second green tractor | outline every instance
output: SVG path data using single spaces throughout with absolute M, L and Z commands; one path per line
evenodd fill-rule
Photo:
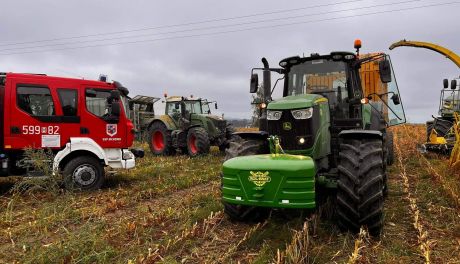
M 255 93 L 259 88 L 259 77 L 255 71 L 263 71 L 262 97 L 258 101 L 261 112 L 258 132 L 235 133 L 228 149 L 222 175 L 222 198 L 226 215 L 234 219 L 244 221 L 259 220 L 267 217 L 271 209 L 316 209 L 330 195 L 336 202 L 335 210 L 338 224 L 342 229 L 357 232 L 361 226 L 366 226 L 371 234 L 379 235 L 383 224 L 383 204 L 387 186 L 386 166 L 392 162 L 393 136 L 387 127 L 405 122 L 405 116 L 389 56 L 380 52 L 359 56 L 360 41 L 355 43 L 356 52 L 333 52 L 323 55 L 315 54 L 305 57 L 294 56 L 281 60 L 278 68 L 270 68 L 267 59 L 262 59 L 264 67 L 252 69 L 250 93 Z M 281 99 L 272 99 L 271 73 L 280 75 L 279 80 L 284 80 Z

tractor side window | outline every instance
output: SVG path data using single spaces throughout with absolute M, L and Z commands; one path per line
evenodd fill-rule
M 73 89 L 58 89 L 58 93 L 63 113 L 64 116 L 77 116 L 77 104 L 78 96 L 77 98 L 78 93 L 77 90 Z
M 55 109 L 54 104 L 49 88 L 43 87 L 29 87 L 17 86 L 17 106 L 22 110 L 33 116 L 55 116 Z
M 101 117 L 108 113 L 108 106 L 107 99 L 110 95 L 110 91 L 102 90 L 91 89 L 87 89 L 85 102 L 86 100 L 86 107 L 89 112 L 97 116 Z

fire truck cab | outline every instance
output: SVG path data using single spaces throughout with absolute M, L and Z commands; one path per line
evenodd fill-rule
M 122 97 L 127 97 L 128 91 L 120 83 L 56 77 L 34 74 L 0 73 L 0 176 L 27 175 L 27 169 L 19 165 L 24 160 L 24 152 L 25 148 L 40 149 L 50 149 L 53 154 L 53 173 L 62 173 L 66 186 L 86 190 L 91 190 L 100 188 L 104 181 L 104 167 L 129 169 L 135 167 L 135 156 L 143 157 L 143 150 L 128 150 L 134 139 L 134 128 L 132 122 L 126 117 Z

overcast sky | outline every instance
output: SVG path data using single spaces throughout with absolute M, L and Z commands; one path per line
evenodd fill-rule
M 251 67 L 261 67 L 260 59 L 265 56 L 274 67 L 285 57 L 314 53 L 328 53 L 334 50 L 344 50 L 353 51 L 354 38 L 360 38 L 363 44 L 362 53 L 384 51 L 391 56 L 407 117 L 410 122 L 424 122 L 437 112 L 439 96 L 443 78 L 459 77 L 459 69 L 451 62 L 442 56 L 429 50 L 402 47 L 389 52 L 388 47 L 391 43 L 403 39 L 433 42 L 460 53 L 459 10 L 460 4 L 440 5 L 451 1 L 411 1 L 407 0 L 375 1 L 320 0 L 310 1 L 229 0 L 159 1 L 108 1 L 97 0 L 59 1 L 33 1 L 17 0 L 2 2 L 0 21 L 0 71 L 44 73 L 51 75 L 97 79 L 100 74 L 107 74 L 110 80 L 117 80 L 130 89 L 130 95 L 142 94 L 155 96 L 170 95 L 195 95 L 219 101 L 219 110 L 225 113 L 226 117 L 250 118 L 249 76 Z M 195 24 L 189 23 L 242 16 L 246 18 Z M 141 41 L 140 42 L 120 45 L 105 45 L 113 43 Z M 412 9 L 395 12 L 377 13 L 396 9 Z M 104 45 L 104 46 L 73 49 L 67 48 Z M 187 26 L 163 27 L 178 24 L 191 24 Z M 36 42 L 25 44 L 4 45 L 32 41 Z M 183 37 L 210 33 L 215 35 Z M 292 8 L 291 12 L 273 13 Z M 235 31 L 248 28 L 260 28 L 255 30 Z M 97 36 L 63 39 L 87 35 Z M 130 31 L 111 35 L 106 33 Z M 213 34 L 223 31 L 234 31 L 220 34 Z M 315 8 L 311 6 L 331 4 Z M 268 15 L 255 15 L 261 13 L 272 13 Z M 54 41 L 41 40 L 62 39 Z

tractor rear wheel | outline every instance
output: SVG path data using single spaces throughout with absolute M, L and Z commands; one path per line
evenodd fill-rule
M 96 190 L 101 188 L 104 182 L 104 170 L 103 166 L 100 161 L 93 157 L 89 156 L 80 156 L 71 160 L 64 166 L 63 173 L 64 183 L 66 188 L 70 190 L 91 191 Z
M 269 152 L 266 140 L 260 139 L 244 139 L 239 136 L 233 136 L 229 143 L 229 146 L 226 150 L 226 155 L 225 160 L 240 156 L 243 156 L 259 154 L 264 154 Z M 224 208 L 224 212 L 232 219 L 237 221 L 250 222 L 257 222 L 265 219 L 269 216 L 270 210 L 269 208 L 259 207 L 240 205 L 223 202 Z
M 151 126 L 148 133 L 148 141 L 151 152 L 155 155 L 173 155 L 175 151 L 172 145 L 171 133 L 163 123 L 159 122 L 154 122 Z
M 340 146 L 338 170 L 339 170 L 339 176 L 337 184 L 337 214 L 339 226 L 344 230 L 348 230 L 357 233 L 361 226 L 366 226 L 370 234 L 374 236 L 379 235 L 383 225 L 383 204 L 384 198 L 383 194 L 384 184 L 384 160 L 382 147 L 382 140 L 378 139 L 345 139 Z
M 437 133 L 438 137 L 444 137 L 446 136 L 453 125 L 453 123 L 451 121 L 443 119 L 437 118 L 437 119 L 433 121 L 429 121 L 426 123 L 427 129 L 427 142 L 429 142 L 429 136 L 434 128 Z
M 206 130 L 201 127 L 193 127 L 188 131 L 187 136 L 187 148 L 189 156 L 194 157 L 196 156 L 208 154 L 210 149 L 210 142 L 208 134 Z

